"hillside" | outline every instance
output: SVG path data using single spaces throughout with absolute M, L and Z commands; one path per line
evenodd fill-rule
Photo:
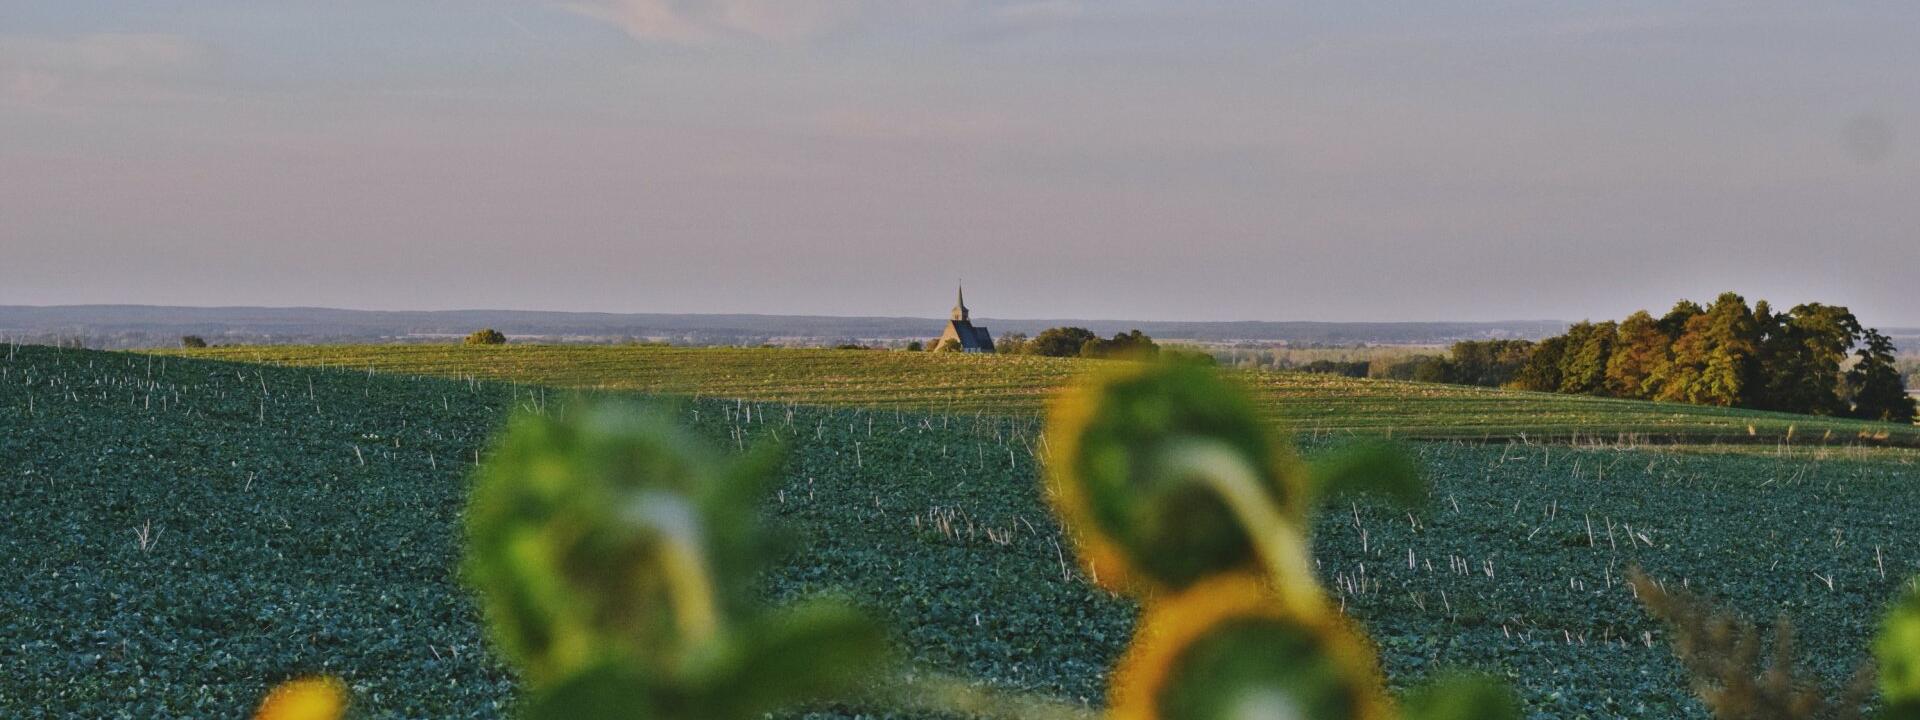
M 555 411 L 565 395 L 509 385 L 19 346 L 0 356 L 0 507 L 0 563 L 10 579 L 0 600 L 0 717 L 237 717 L 276 679 L 324 669 L 352 685 L 361 717 L 500 717 L 513 701 L 516 683 L 490 653 L 472 604 L 455 578 L 466 474 L 489 433 L 514 409 Z M 1681 453 L 1508 444 L 1423 443 L 1413 446 L 1434 487 L 1428 507 L 1412 513 L 1359 503 L 1322 513 L 1315 534 L 1320 571 L 1339 604 L 1368 627 L 1396 687 L 1452 666 L 1511 676 L 1534 717 L 1704 717 L 1656 627 L 1635 604 L 1619 576 L 1633 564 L 1762 616 L 1793 615 L 1803 663 L 1836 683 L 1852 669 L 1877 609 L 1920 565 L 1910 528 L 1920 521 L 1920 493 L 1909 452 L 1850 449 L 1780 453 Z M 777 439 L 788 459 L 763 512 L 788 526 L 801 544 L 764 582 L 773 597 L 842 591 L 888 620 L 911 663 L 1098 705 L 1106 668 L 1130 633 L 1134 613 L 1063 563 L 1060 537 L 1038 494 L 1033 418 L 823 408 L 708 400 L 680 406 L 675 417 L 728 450 Z M 853 718 L 860 708 L 821 708 L 808 718 Z
M 549 346 L 367 345 L 236 347 L 166 353 L 209 358 L 414 375 L 499 380 L 559 387 L 625 390 L 816 404 L 969 412 L 1030 413 L 1038 410 L 1056 387 L 1106 361 L 1033 357 L 803 349 L 688 348 L 641 346 Z M 1247 371 L 1235 373 L 1267 401 L 1276 418 L 1303 435 L 1364 433 L 1405 437 L 1478 439 L 1547 438 L 1627 442 L 1705 441 L 1810 444 L 1882 443 L 1920 447 L 1920 429 L 1887 424 L 1722 408 L 1303 374 Z

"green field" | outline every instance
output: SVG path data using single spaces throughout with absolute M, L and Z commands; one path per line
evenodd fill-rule
M 167 352 L 207 358 L 440 377 L 490 379 L 558 387 L 622 390 L 813 404 L 915 409 L 955 413 L 1031 413 L 1070 378 L 1110 361 L 1034 357 L 808 349 L 681 348 L 648 346 L 536 346 L 372 345 L 368 346 L 250 346 Z M 1282 372 L 1240 371 L 1236 374 L 1267 402 L 1277 419 L 1304 435 L 1359 433 L 1442 439 L 1572 439 L 1624 444 L 1681 440 L 1826 445 L 1868 442 L 1920 447 L 1920 429 L 1908 426 L 1732 409 Z
M 515 681 L 487 649 L 473 604 L 454 576 L 466 477 L 486 439 L 512 411 L 552 411 L 565 394 L 515 385 L 20 346 L 0 355 L 0 568 L 0 717 L 240 716 L 273 681 L 308 672 L 338 673 L 353 687 L 362 717 L 500 717 L 512 706 Z M 1395 686 L 1406 686 L 1443 667 L 1472 667 L 1511 677 L 1533 717 L 1705 717 L 1663 641 L 1619 579 L 1630 565 L 1718 598 L 1757 618 L 1794 617 L 1805 662 L 1836 683 L 1855 666 L 1881 605 L 1920 569 L 1920 485 L 1912 451 L 1860 448 L 1711 452 L 1436 441 L 1413 444 L 1434 486 L 1428 507 L 1411 513 L 1358 503 L 1327 509 L 1315 530 L 1320 573 L 1339 603 L 1368 627 Z M 1135 611 L 1080 578 L 1036 489 L 1035 417 L 707 400 L 680 403 L 675 415 L 725 449 L 779 441 L 789 458 L 764 512 L 791 528 L 803 544 L 764 583 L 773 598 L 841 590 L 889 620 L 909 661 L 1014 687 L 1098 704 L 1109 664 L 1127 640 Z M 877 717 L 866 708 L 825 707 L 809 717 Z

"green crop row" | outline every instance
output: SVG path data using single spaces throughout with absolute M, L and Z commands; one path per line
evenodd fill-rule
M 167 352 L 225 360 L 455 378 L 473 378 L 552 386 L 816 404 L 910 409 L 954 413 L 1034 413 L 1073 377 L 1108 361 L 1040 357 L 811 349 L 572 346 L 363 345 L 359 346 L 250 346 Z M 1463 439 L 1567 439 L 1623 444 L 1685 441 L 1817 445 L 1869 443 L 1920 446 L 1920 429 L 1892 424 L 1711 407 L 1284 372 L 1235 371 L 1231 374 L 1250 387 L 1275 419 L 1308 436 L 1363 433 L 1401 437 Z

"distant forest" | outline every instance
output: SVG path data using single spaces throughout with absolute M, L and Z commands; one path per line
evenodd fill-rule
M 1764 300 L 1750 307 L 1741 295 L 1725 292 L 1707 307 L 1684 299 L 1660 318 L 1642 310 L 1619 322 L 1577 322 L 1564 333 L 1537 341 L 1509 340 L 1455 342 L 1447 356 L 1420 356 L 1368 363 L 1365 374 L 1378 377 L 1505 387 L 1525 390 L 1665 401 L 1906 422 L 1916 419 L 1916 402 L 1905 390 L 1920 368 L 1914 360 L 1896 357 L 1892 339 L 1875 329 L 1865 328 L 1846 307 L 1809 303 L 1778 313 Z M 1305 370 L 1359 374 L 1353 363 L 1328 362 Z

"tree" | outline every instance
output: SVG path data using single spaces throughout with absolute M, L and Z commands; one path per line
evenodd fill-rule
M 915 340 L 908 343 L 905 348 L 907 351 L 918 352 L 925 350 L 922 341 Z
M 1595 324 L 1583 321 L 1571 327 L 1566 335 L 1566 349 L 1561 359 L 1559 392 L 1571 394 L 1604 395 L 1606 370 L 1618 332 L 1617 325 L 1611 321 Z
M 1091 358 L 1112 358 L 1151 359 L 1158 354 L 1159 348 L 1150 337 L 1136 329 L 1128 333 L 1116 333 L 1111 340 L 1102 340 L 1097 337 L 1083 342 L 1078 354 L 1082 357 Z
M 1865 419 L 1907 423 L 1915 422 L 1917 412 L 1915 399 L 1907 393 L 1900 375 L 1895 367 L 1895 349 L 1892 340 L 1874 328 L 1865 332 L 1864 342 L 1856 354 L 1857 362 L 1847 374 L 1847 384 L 1853 399 L 1852 415 Z
M 1425 382 L 1454 382 L 1454 374 L 1452 365 L 1445 356 L 1430 355 L 1415 355 L 1400 358 L 1378 357 L 1368 364 L 1367 377 L 1380 379 L 1409 380 Z
M 1056 327 L 1044 330 L 1027 343 L 1026 350 L 1027 354 L 1057 357 L 1076 357 L 1088 340 L 1099 340 L 1098 336 L 1085 328 L 1077 327 Z
M 1448 358 L 1439 356 L 1423 357 L 1414 362 L 1411 379 L 1418 382 L 1441 383 L 1451 383 L 1456 382 L 1457 372 Z
M 1686 321 L 1685 330 L 1674 343 L 1673 358 L 1658 378 L 1662 388 L 1656 398 L 1708 405 L 1734 406 L 1745 397 L 1745 384 L 1750 375 L 1747 366 L 1757 353 L 1756 320 L 1741 295 L 1729 292 L 1723 294 L 1703 313 L 1691 317 Z
M 1322 359 L 1313 361 L 1299 367 L 1298 371 L 1310 373 L 1341 375 L 1356 378 L 1362 378 L 1367 377 L 1370 363 L 1366 361 L 1343 361 Z
M 1682 300 L 1677 302 L 1671 310 L 1658 321 L 1659 330 L 1670 337 L 1676 338 L 1685 331 L 1686 323 L 1693 317 L 1704 313 L 1705 309 L 1693 301 L 1687 300 Z
M 1009 333 L 1001 338 L 995 343 L 996 352 L 1000 354 L 1025 354 L 1029 336 L 1023 333 Z
M 181 343 L 183 348 L 207 348 L 207 343 L 202 337 L 195 335 L 188 335 L 181 338 Z
M 1520 369 L 1508 386 L 1515 389 L 1548 392 L 1557 392 L 1562 383 L 1562 364 L 1568 348 L 1568 337 L 1564 335 L 1547 338 L 1539 342 L 1525 364 Z
M 1522 340 L 1489 340 L 1485 341 L 1460 341 L 1450 347 L 1453 381 L 1462 384 L 1496 387 L 1509 383 L 1525 364 L 1534 349 L 1534 342 Z
M 498 331 L 491 328 L 487 328 L 470 333 L 463 342 L 467 345 L 502 345 L 507 343 L 507 337 Z
M 1847 359 L 1849 350 L 1859 343 L 1863 329 L 1857 319 L 1844 307 L 1812 303 L 1798 305 L 1785 314 L 1767 317 L 1756 314 L 1766 331 L 1761 347 L 1748 405 L 1756 408 L 1822 415 L 1845 415 L 1850 409 L 1844 397 L 1842 366 Z
M 1607 394 L 1614 397 L 1642 399 L 1652 396 L 1656 388 L 1649 383 L 1656 370 L 1669 361 L 1673 339 L 1648 312 L 1642 310 L 1631 315 L 1618 326 L 1612 352 L 1607 361 L 1604 386 Z

